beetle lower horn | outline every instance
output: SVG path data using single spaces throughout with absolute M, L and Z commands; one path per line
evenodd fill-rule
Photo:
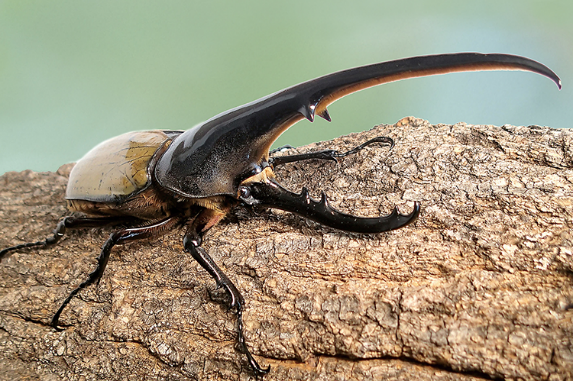
M 313 199 L 306 188 L 303 188 L 300 194 L 293 193 L 282 187 L 279 183 L 269 178 L 266 182 L 255 182 L 239 187 L 239 199 L 249 205 L 259 205 L 289 211 L 330 227 L 346 231 L 360 233 L 377 233 L 397 229 L 414 222 L 418 217 L 420 210 L 420 203 L 415 201 L 413 211 L 408 215 L 400 214 L 396 206 L 391 214 L 384 216 L 370 218 L 351 215 L 340 212 L 330 206 L 325 194 L 322 192 L 320 201 Z

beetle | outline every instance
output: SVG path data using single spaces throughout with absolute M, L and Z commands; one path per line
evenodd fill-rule
M 183 246 L 229 296 L 229 305 L 237 314 L 237 341 L 253 372 L 258 376 L 267 373 L 271 368 L 261 368 L 250 352 L 244 339 L 242 313 L 245 301 L 237 288 L 201 246 L 206 233 L 239 204 L 250 206 L 258 205 L 292 212 L 327 226 L 347 232 L 378 233 L 403 227 L 415 221 L 420 211 L 420 203 L 416 201 L 410 214 L 400 214 L 396 207 L 390 215 L 376 217 L 359 217 L 340 212 L 330 206 L 324 192 L 319 200 L 313 199 L 305 188 L 298 194 L 288 191 L 279 184 L 274 175 L 274 168 L 287 163 L 311 159 L 332 160 L 352 154 L 375 142 L 393 145 L 392 139 L 385 137 L 375 138 L 347 152 L 329 150 L 286 156 L 271 156 L 270 147 L 280 134 L 297 122 L 305 118 L 312 122 L 316 115 L 331 121 L 326 106 L 343 96 L 375 85 L 408 78 L 453 72 L 479 70 L 523 70 L 538 73 L 551 79 L 561 88 L 560 78 L 547 67 L 525 57 L 502 54 L 460 53 L 413 57 L 369 65 L 338 72 L 305 82 L 220 114 L 186 131 L 155 130 L 126 133 L 103 142 L 88 152 L 72 169 L 66 191 L 66 198 L 69 210 L 75 213 L 60 220 L 51 236 L 41 241 L 16 245 L 0 251 L 0 259 L 10 252 L 26 248 L 51 246 L 57 243 L 67 230 L 111 225 L 129 226 L 116 228 L 102 246 L 96 267 L 83 282 L 71 291 L 52 318 L 51 325 L 58 330 L 59 318 L 65 307 L 79 291 L 101 279 L 113 246 L 140 239 L 157 237 L 174 228 L 184 228 Z

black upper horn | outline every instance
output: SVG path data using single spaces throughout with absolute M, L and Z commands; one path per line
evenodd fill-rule
M 356 91 L 380 84 L 408 78 L 461 71 L 484 70 L 522 70 L 534 72 L 549 77 L 560 87 L 559 77 L 546 66 L 524 57 L 502 54 L 461 53 L 415 57 L 368 65 L 338 72 L 299 84 L 218 115 L 178 136 L 158 162 L 155 169 L 155 176 L 163 187 L 186 197 L 205 197 L 217 195 L 236 196 L 240 179 L 259 170 L 258 165 L 268 158 L 268 150 L 281 133 L 298 121 L 304 118 L 312 121 L 316 114 L 330 120 L 326 107 L 337 99 Z

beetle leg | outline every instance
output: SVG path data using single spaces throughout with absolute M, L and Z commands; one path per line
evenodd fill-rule
M 52 327 L 58 329 L 58 320 L 63 310 L 75 295 L 84 288 L 100 280 L 108 262 L 112 247 L 117 244 L 122 244 L 126 242 L 141 239 L 158 236 L 168 231 L 178 224 L 182 219 L 178 217 L 169 217 L 154 224 L 141 227 L 124 229 L 113 232 L 104 244 L 100 253 L 96 269 L 90 273 L 87 279 L 71 292 L 61 305 L 53 317 L 51 323 Z
M 388 137 L 376 137 L 346 152 L 341 153 L 335 150 L 325 150 L 294 155 L 273 157 L 269 159 L 269 164 L 274 167 L 276 167 L 284 164 L 298 161 L 314 159 L 325 160 L 330 160 L 337 161 L 337 158 L 347 156 L 355 153 L 361 150 L 365 147 L 373 143 L 382 143 L 390 145 L 390 150 L 394 145 L 394 141 Z M 274 150 L 270 152 L 274 154 Z
M 188 234 L 185 235 L 183 243 L 185 250 L 189 252 L 193 257 L 211 276 L 216 282 L 217 287 L 221 287 L 225 289 L 231 298 L 230 309 L 236 308 L 238 312 L 242 307 L 245 302 L 244 299 L 236 287 L 232 282 L 200 245 L 201 245 L 202 241 L 201 237 L 194 234 Z
M 39 247 L 45 248 L 56 244 L 64 235 L 67 229 L 78 229 L 92 227 L 101 227 L 106 225 L 120 223 L 124 221 L 124 218 L 117 217 L 85 218 L 69 216 L 59 221 L 56 227 L 53 231 L 52 236 L 48 237 L 44 240 L 35 242 L 20 244 L 4 249 L 0 251 L 0 261 L 7 253 L 26 248 Z
M 246 355 L 249 364 L 251 368 L 257 376 L 264 375 L 270 371 L 270 366 L 266 368 L 261 368 L 248 349 L 245 339 L 243 329 L 242 310 L 245 303 L 243 296 L 232 282 L 201 246 L 204 232 L 205 223 L 212 214 L 212 210 L 206 210 L 204 214 L 199 216 L 188 228 L 183 241 L 185 250 L 190 253 L 193 257 L 211 276 L 215 280 L 218 287 L 222 287 L 229 295 L 231 300 L 229 309 L 236 308 L 237 320 L 238 342 L 242 352 Z M 214 219 L 219 216 L 213 216 Z
M 420 203 L 415 201 L 413 211 L 406 215 L 400 214 L 396 208 L 387 216 L 368 218 L 351 215 L 340 212 L 330 206 L 325 194 L 323 192 L 319 201 L 311 198 L 307 189 L 303 188 L 300 194 L 292 193 L 284 188 L 272 178 L 268 178 L 265 182 L 253 182 L 239 187 L 240 200 L 249 205 L 259 205 L 283 210 L 298 214 L 327 226 L 346 231 L 361 233 L 377 233 L 397 229 L 415 221 L 420 211 Z

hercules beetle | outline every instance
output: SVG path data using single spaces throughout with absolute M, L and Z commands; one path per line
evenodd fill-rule
M 345 153 L 329 150 L 288 156 L 270 157 L 269 148 L 281 133 L 304 118 L 312 122 L 316 114 L 330 122 L 326 106 L 347 94 L 376 85 L 407 78 L 461 71 L 484 70 L 522 70 L 534 72 L 550 78 L 560 87 L 559 77 L 544 65 L 524 57 L 500 54 L 460 53 L 409 58 L 374 64 L 338 72 L 305 82 L 220 114 L 186 131 L 148 131 L 127 133 L 103 142 L 87 153 L 75 166 L 70 174 L 66 194 L 69 210 L 84 215 L 63 217 L 51 236 L 42 241 L 17 245 L 0 251 L 0 258 L 10 251 L 37 246 L 44 247 L 56 244 L 68 229 L 135 223 L 134 227 L 116 229 L 103 245 L 96 268 L 63 302 L 50 323 L 56 329 L 63 309 L 78 292 L 101 278 L 114 245 L 144 238 L 156 237 L 175 227 L 185 227 L 184 247 L 230 296 L 230 308 L 236 308 L 238 329 L 238 343 L 255 375 L 266 374 L 270 368 L 261 368 L 248 350 L 243 334 L 242 311 L 245 301 L 239 291 L 201 246 L 204 235 L 237 205 L 258 205 L 290 211 L 330 227 L 350 232 L 375 233 L 396 229 L 412 223 L 419 215 L 420 205 L 417 201 L 411 214 L 402 215 L 395 209 L 390 215 L 373 218 L 356 217 L 331 208 L 323 192 L 320 200 L 311 199 L 305 187 L 299 195 L 286 190 L 276 180 L 273 171 L 275 167 L 291 162 L 312 159 L 332 160 L 355 152 L 375 141 L 392 144 L 392 139 L 381 137 L 367 142 Z

